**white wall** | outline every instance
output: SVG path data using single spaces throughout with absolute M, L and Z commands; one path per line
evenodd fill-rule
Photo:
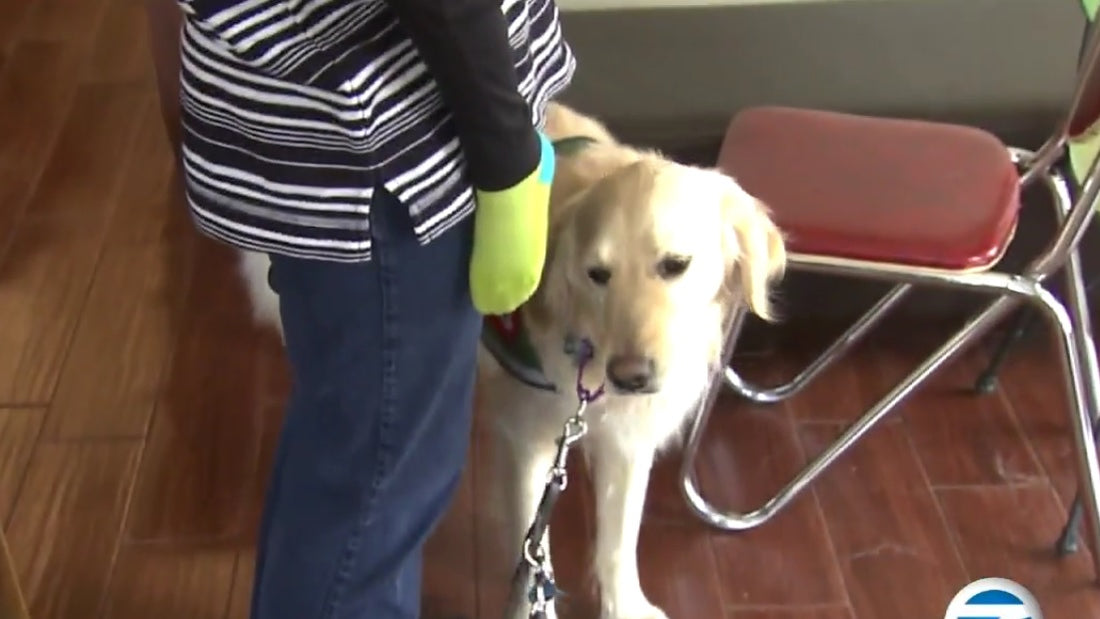
M 846 2 L 851 0 L 558 0 L 557 4 L 563 11 L 586 11 L 609 10 L 627 8 L 674 8 L 708 6 L 750 5 L 766 5 L 773 4 Z M 915 0 L 876 0 L 883 2 L 911 2 Z M 958 0 L 964 2 L 967 0 Z

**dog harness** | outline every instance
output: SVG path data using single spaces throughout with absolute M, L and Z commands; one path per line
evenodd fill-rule
M 503 316 L 485 316 L 481 340 L 484 346 L 503 368 L 516 379 L 533 388 L 548 391 L 557 391 L 556 386 L 546 377 L 540 360 L 527 332 L 521 313 L 517 311 Z
M 560 156 L 569 156 L 581 151 L 585 147 L 598 141 L 588 136 L 572 136 L 570 137 L 562 138 L 552 143 L 555 153 Z
M 516 379 L 529 386 L 544 391 L 557 391 L 557 387 L 545 374 L 541 361 L 531 341 L 521 313 L 517 311 L 501 316 L 486 316 L 483 321 L 481 340 L 486 349 L 505 370 Z M 553 143 L 555 153 L 560 156 L 570 156 L 597 141 L 587 136 L 574 136 L 561 139 Z M 577 339 L 573 336 L 567 336 L 563 349 L 567 355 L 576 357 L 579 349 Z

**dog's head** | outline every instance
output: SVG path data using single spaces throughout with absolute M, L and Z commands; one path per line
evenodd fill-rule
M 653 155 L 623 166 L 573 197 L 560 220 L 554 223 L 549 257 L 538 304 L 559 323 L 592 341 L 609 388 L 617 394 L 654 394 L 670 383 L 695 383 L 720 356 L 724 318 L 739 302 L 764 319 L 772 318 L 769 297 L 772 280 L 783 271 L 786 258 L 783 239 L 765 207 L 728 177 L 716 171 L 680 165 Z

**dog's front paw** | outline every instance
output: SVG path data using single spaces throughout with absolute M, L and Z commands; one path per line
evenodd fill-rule
M 668 615 L 661 609 L 647 601 L 644 601 L 636 603 L 615 605 L 611 608 L 605 608 L 601 615 L 601 619 L 669 619 Z

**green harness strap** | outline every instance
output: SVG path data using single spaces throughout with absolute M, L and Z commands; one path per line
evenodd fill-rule
M 556 155 L 566 157 L 571 156 L 582 150 L 588 146 L 597 143 L 596 139 L 586 136 L 572 136 L 570 137 L 562 138 L 552 143 Z

